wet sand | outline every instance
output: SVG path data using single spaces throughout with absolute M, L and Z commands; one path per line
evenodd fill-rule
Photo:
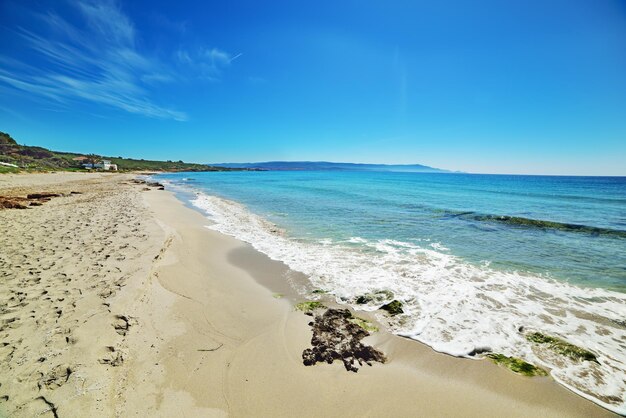
M 0 416 L 237 416 L 480 416 L 597 417 L 614 415 L 567 390 L 548 378 L 518 376 L 489 362 L 460 359 L 437 353 L 418 343 L 380 331 L 363 340 L 384 352 L 389 360 L 384 364 L 365 365 L 356 373 L 346 371 L 341 361 L 307 367 L 302 364 L 302 352 L 311 345 L 311 317 L 293 309 L 294 303 L 302 300 L 293 287 L 306 287 L 306 278 L 234 239 L 207 229 L 208 219 L 178 201 L 172 193 L 130 182 L 130 174 L 53 174 L 0 176 L 0 195 L 7 196 L 39 192 L 56 192 L 64 195 L 29 209 L 0 209 Z

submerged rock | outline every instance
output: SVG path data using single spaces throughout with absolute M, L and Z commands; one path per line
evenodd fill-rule
M 367 304 L 371 303 L 378 304 L 394 299 L 394 295 L 391 291 L 387 290 L 381 290 L 375 292 L 369 293 L 362 295 L 356 297 L 355 302 L 357 304 Z
M 312 347 L 304 350 L 302 356 L 304 365 L 310 366 L 322 361 L 332 365 L 334 360 L 341 360 L 348 371 L 358 372 L 358 367 L 355 363 L 361 366 L 365 363 L 371 366 L 373 362 L 385 363 L 386 359 L 384 353 L 370 346 L 365 345 L 360 341 L 371 334 L 368 331 L 353 322 L 354 318 L 348 309 L 329 309 L 322 315 L 317 315 L 314 321 L 308 324 L 313 328 L 313 336 L 311 340 Z
M 526 339 L 531 342 L 538 344 L 547 345 L 549 349 L 560 354 L 579 361 L 583 360 L 590 361 L 600 364 L 595 354 L 588 350 L 574 345 L 559 338 L 543 334 L 539 332 L 534 332 L 526 335 Z
M 501 365 L 508 368 L 517 374 L 521 374 L 525 376 L 547 376 L 547 372 L 543 369 L 518 358 L 513 357 L 509 357 L 501 354 L 492 353 L 487 355 L 495 364 Z
M 393 316 L 404 313 L 403 309 L 402 308 L 402 302 L 401 302 L 397 300 L 393 300 L 393 301 L 387 304 L 383 305 L 380 309 L 387 311 L 391 316 Z

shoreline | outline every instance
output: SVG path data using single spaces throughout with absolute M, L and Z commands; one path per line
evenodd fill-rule
M 140 186 L 118 185 L 133 175 L 106 175 L 84 178 L 61 175 L 36 182 L 34 176 L 16 185 L 21 190 L 50 187 L 83 188 L 85 194 L 98 185 L 116 204 L 116 189 L 122 189 L 130 212 L 140 219 L 140 235 L 119 239 L 122 246 L 129 240 L 137 249 L 136 259 L 117 266 L 129 275 L 115 294 L 103 300 L 88 295 L 89 284 L 77 304 L 82 307 L 70 321 L 79 320 L 74 333 L 80 351 L 61 347 L 58 357 L 67 359 L 75 369 L 61 387 L 23 390 L 24 403 L 42 411 L 52 402 L 61 417 L 65 411 L 96 416 L 124 416 L 132 414 L 166 416 L 181 412 L 196 416 L 290 416 L 295 411 L 304 416 L 400 415 L 463 416 L 615 416 L 609 411 L 577 395 L 549 378 L 518 376 L 487 361 L 478 362 L 438 353 L 425 345 L 382 330 L 363 340 L 386 353 L 389 362 L 360 368 L 358 373 L 348 373 L 340 362 L 304 367 L 301 352 L 310 346 L 311 328 L 306 324 L 312 319 L 292 307 L 297 294 L 290 294 L 284 279 L 303 280 L 281 262 L 273 261 L 247 244 L 207 228 L 208 219 L 176 198 L 172 191 L 142 190 Z M 72 209 L 73 201 L 53 200 L 27 213 L 50 211 L 51 219 Z M 18 388 L 11 388 L 13 380 L 1 379 L 0 397 L 11 391 L 9 399 L 0 405 L 0 412 L 12 401 Z M 18 210 L 0 210 L 17 228 Z M 24 375 L 20 365 L 9 372 L 0 368 L 4 375 L 11 378 Z M 75 391 L 76 386 L 89 387 L 100 381 L 100 387 L 91 391 Z M 108 347 L 110 362 L 97 362 Z M 26 417 L 26 408 L 6 410 Z M 61 222 L 55 230 L 72 227 L 69 222 Z M 123 361 L 114 366 L 115 354 L 120 352 Z M 101 221 L 108 228 L 106 210 Z M 274 293 L 286 294 L 286 298 L 276 299 Z M 65 316 L 60 316 L 52 326 L 56 327 Z M 27 378 L 22 386 L 36 384 Z M 53 289 L 57 284 L 51 280 L 47 284 Z M 24 332 L 22 338 L 37 338 Z M 68 256 L 67 265 L 76 260 Z M 91 315 L 85 324 L 79 321 Z

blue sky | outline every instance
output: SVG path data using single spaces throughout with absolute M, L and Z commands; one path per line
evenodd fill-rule
M 626 175 L 626 3 L 622 1 L 337 1 L 233 1 L 221 2 L 187 1 L 4 0 L 0 2 L 0 128 L 24 143 L 64 150 L 146 158 L 208 162 L 282 160 L 319 160 L 386 163 L 417 163 L 468 172 Z

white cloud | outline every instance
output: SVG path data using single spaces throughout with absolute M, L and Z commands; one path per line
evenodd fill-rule
M 230 66 L 231 62 L 240 57 L 241 53 L 234 55 L 216 48 L 200 48 L 190 51 L 181 49 L 176 52 L 176 57 L 179 63 L 195 72 L 198 77 L 212 81 L 219 81 L 223 71 L 226 67 Z
M 105 105 L 143 116 L 183 121 L 188 118 L 184 112 L 168 108 L 154 102 L 151 98 L 149 87 L 153 88 L 160 83 L 176 81 L 181 78 L 173 69 L 137 48 L 137 34 L 134 24 L 114 0 L 78 0 L 70 3 L 83 19 L 84 26 L 78 27 L 56 13 L 34 14 L 37 30 L 19 27 L 17 31 L 29 49 L 37 54 L 38 59 L 45 59 L 45 65 L 33 66 L 5 56 L 0 56 L 0 81 L 12 88 L 33 94 L 59 104 L 67 104 L 77 99 Z M 202 51 L 202 55 L 192 57 L 182 50 L 177 53 L 178 61 L 191 67 L 200 69 L 198 76 L 215 79 L 219 77 L 222 69 L 238 58 L 216 48 Z
M 94 29 L 100 36 L 108 41 L 118 45 L 122 45 L 133 46 L 135 42 L 135 30 L 133 25 L 127 16 L 123 14 L 118 5 L 112 0 L 104 0 L 94 1 L 79 1 L 76 4 L 86 19 L 90 27 Z

